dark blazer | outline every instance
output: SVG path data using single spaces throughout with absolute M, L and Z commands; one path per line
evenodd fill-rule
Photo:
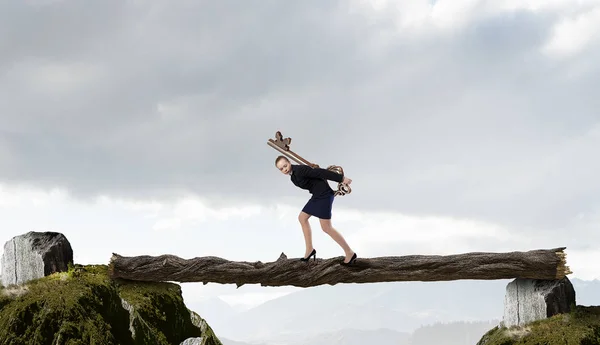
M 291 167 L 292 168 L 291 181 L 298 187 L 309 191 L 313 196 L 315 198 L 323 197 L 331 194 L 333 191 L 326 180 L 334 181 L 339 183 L 343 181 L 344 175 L 325 169 L 319 168 L 313 168 L 307 165 L 300 165 L 292 164 Z

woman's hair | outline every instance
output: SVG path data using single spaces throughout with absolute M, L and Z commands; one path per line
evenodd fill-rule
M 277 157 L 275 161 L 275 165 L 277 165 L 278 162 L 283 159 L 284 160 L 286 160 L 289 164 L 289 159 L 285 156 L 281 155 Z

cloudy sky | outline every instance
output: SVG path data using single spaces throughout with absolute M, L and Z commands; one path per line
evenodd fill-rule
M 169 253 L 184 257 L 215 255 L 233 260 L 274 261 L 282 251 L 294 258 L 304 254 L 303 237 L 296 216 L 310 195 L 294 187 L 273 165 L 278 153 L 265 143 L 279 130 L 292 139 L 292 150 L 320 166 L 341 165 L 352 180 L 353 194 L 335 199 L 333 223 L 361 256 L 524 250 L 565 246 L 574 278 L 600 279 L 600 272 L 592 262 L 600 260 L 600 196 L 598 148 L 600 144 L 600 0 L 555 0 L 325 1 L 89 1 L 31 0 L 0 3 L 0 243 L 28 231 L 60 231 L 71 241 L 77 263 L 107 263 L 112 252 L 128 255 Z M 236 303 L 255 303 L 291 289 L 184 284 L 187 299 L 218 295 Z M 344 254 L 313 219 L 314 242 L 321 258 Z

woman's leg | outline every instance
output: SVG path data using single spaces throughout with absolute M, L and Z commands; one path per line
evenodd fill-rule
M 311 215 L 302 211 L 299 215 L 298 219 L 301 225 L 304 236 L 305 242 L 306 251 L 304 256 L 305 258 L 311 253 L 313 249 L 312 238 L 311 228 L 309 223 L 309 219 Z
M 331 223 L 331 219 L 320 219 L 320 223 L 323 231 L 329 235 L 335 241 L 341 246 L 345 253 L 345 258 L 344 262 L 348 262 L 351 258 L 353 256 L 354 252 L 349 246 L 342 235 L 333 227 Z

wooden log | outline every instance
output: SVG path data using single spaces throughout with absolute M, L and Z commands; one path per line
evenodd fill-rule
M 239 287 L 246 284 L 259 284 L 263 286 L 285 286 L 308 287 L 322 285 L 335 285 L 339 283 L 361 283 L 415 281 L 484 280 L 523 278 L 550 280 L 560 279 L 572 273 L 566 265 L 565 247 L 560 248 L 533 250 L 525 252 L 518 251 L 502 253 L 478 252 L 450 255 L 418 255 L 364 258 L 358 258 L 352 266 L 340 266 L 343 257 L 320 259 L 303 262 L 297 259 L 288 259 L 283 252 L 277 261 L 267 263 L 230 261 L 219 257 L 209 256 L 185 259 L 172 255 L 125 257 L 114 253 L 109 264 L 109 274 L 111 278 L 144 281 L 199 282 L 208 283 L 235 284 Z

